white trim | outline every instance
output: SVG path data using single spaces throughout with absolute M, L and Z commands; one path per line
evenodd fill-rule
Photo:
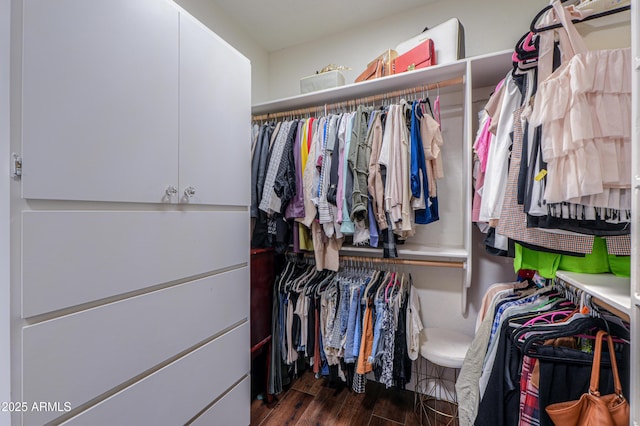
M 10 190 L 9 185 L 10 119 L 10 38 L 11 0 L 0 0 L 0 401 L 11 401 L 10 360 L 10 241 L 9 233 L 10 225 Z M 11 422 L 10 413 L 0 412 L 0 426 L 9 426 Z

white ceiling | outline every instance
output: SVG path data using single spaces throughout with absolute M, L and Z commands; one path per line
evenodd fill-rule
M 352 28 L 366 22 L 372 21 L 433 2 L 438 0 L 276 0 L 211 0 L 234 20 L 259 43 L 270 52 L 278 50 Z

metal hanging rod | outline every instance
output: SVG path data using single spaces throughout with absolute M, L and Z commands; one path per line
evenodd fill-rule
M 394 98 L 420 94 L 429 90 L 433 90 L 463 84 L 465 78 L 459 77 L 438 82 L 414 87 L 410 88 L 397 90 L 374 95 L 351 99 L 339 102 L 331 103 L 284 111 L 255 115 L 251 118 L 255 121 L 260 121 L 285 117 L 301 116 L 315 114 L 325 114 L 329 111 L 344 108 L 355 107 L 360 104 L 373 104 L 380 101 Z
M 358 256 L 340 255 L 340 262 L 343 263 L 370 264 L 374 264 L 416 266 L 441 267 L 463 269 L 467 266 L 465 261 L 441 261 L 427 260 L 411 259 L 389 258 L 384 258 L 364 256 Z M 313 253 L 304 253 L 303 257 L 307 260 L 315 260 Z M 300 256 L 293 253 L 291 253 L 292 256 Z
M 419 266 L 442 267 L 447 267 L 451 268 L 464 269 L 466 263 L 462 261 L 439 261 L 427 260 L 411 259 L 389 258 L 383 258 L 359 256 L 340 256 L 340 260 L 342 261 L 358 263 L 383 264 L 400 265 Z

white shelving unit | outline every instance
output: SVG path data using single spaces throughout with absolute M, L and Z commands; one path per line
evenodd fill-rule
M 472 187 L 471 182 L 472 148 L 476 119 L 472 109 L 476 93 L 487 93 L 478 89 L 493 88 L 511 67 L 511 51 L 494 53 L 373 80 L 257 104 L 252 107 L 253 116 L 316 107 L 323 113 L 327 105 L 358 99 L 366 102 L 367 97 L 460 79 L 463 83 L 435 89 L 442 96 L 443 128 L 456 126 L 456 138 L 445 136 L 444 159 L 445 179 L 439 183 L 440 201 L 440 220 L 432 224 L 417 227 L 417 233 L 404 244 L 397 246 L 400 258 L 416 260 L 428 260 L 461 263 L 465 272 L 461 285 L 461 311 L 466 313 L 467 291 L 471 282 L 471 229 Z M 350 255 L 381 257 L 383 253 L 378 249 L 344 246 L 341 252 Z
M 628 317 L 631 312 L 631 300 L 629 292 L 630 284 L 630 278 L 620 277 L 610 274 L 593 274 L 577 273 L 565 271 L 558 271 L 556 277 L 568 283 L 574 287 L 584 291 L 596 298 L 600 301 L 624 314 Z

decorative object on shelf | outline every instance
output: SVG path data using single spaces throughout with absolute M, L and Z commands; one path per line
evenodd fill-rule
M 351 68 L 343 65 L 328 64 L 328 65 L 319 70 L 313 75 L 301 78 L 300 81 L 300 93 L 302 94 L 335 87 L 343 86 L 345 83 L 345 78 L 342 72 L 344 70 L 351 70 Z
M 339 70 L 352 70 L 350 69 L 352 68 L 341 65 L 330 64 L 317 71 L 316 70 L 316 74 L 320 74 L 332 71 Z
M 393 74 L 393 63 L 399 54 L 393 49 L 388 49 L 377 57 L 367 65 L 366 69 L 354 80 L 358 82 L 370 80 Z
M 436 65 L 436 57 L 435 46 L 433 40 L 427 39 L 422 42 L 412 49 L 396 58 L 393 65 L 394 74 L 400 73 L 417 69 L 425 68 L 429 66 Z
M 435 57 L 437 57 L 440 64 L 450 63 L 465 57 L 465 51 L 464 28 L 457 18 L 452 18 L 430 29 L 426 28 L 423 32 L 397 45 L 395 49 L 399 56 L 408 52 L 427 40 L 432 40 L 435 47 Z
M 316 74 L 301 78 L 300 81 L 300 93 L 303 94 L 316 91 L 342 86 L 345 84 L 345 79 L 344 75 L 340 70 L 348 68 L 342 68 L 340 69 L 334 69 L 323 72 L 317 72 Z

